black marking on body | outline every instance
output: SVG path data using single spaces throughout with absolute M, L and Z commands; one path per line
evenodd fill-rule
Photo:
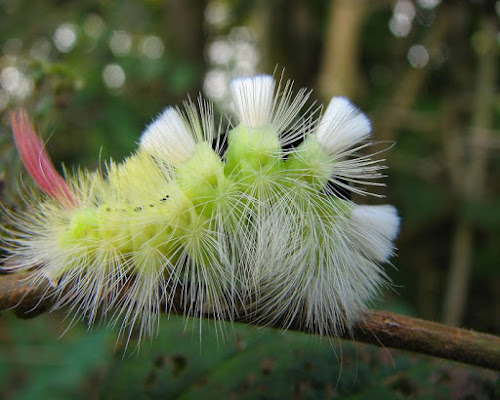
M 326 195 L 331 196 L 335 196 L 343 200 L 352 200 L 352 191 L 343 186 L 337 185 L 335 184 L 331 181 L 329 181 L 326 186 L 326 187 L 323 191 Z M 338 180 L 344 184 L 348 186 L 348 182 L 342 179 L 336 178 Z

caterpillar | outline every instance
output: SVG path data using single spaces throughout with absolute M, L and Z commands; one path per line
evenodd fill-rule
M 120 326 L 120 333 L 129 336 L 134 329 L 139 338 L 153 335 L 158 329 L 160 313 L 170 313 L 174 297 L 180 295 L 181 312 L 187 316 L 199 316 L 208 313 L 217 319 L 235 319 L 241 312 L 250 320 L 287 327 L 296 323 L 322 335 L 338 335 L 351 328 L 389 281 L 381 265 L 392 256 L 400 220 L 394 206 L 357 205 L 343 194 L 347 191 L 366 195 L 370 185 L 379 185 L 383 164 L 363 151 L 374 143 L 370 140 L 371 126 L 369 119 L 345 97 L 333 97 L 321 116 L 299 117 L 311 93 L 303 89 L 294 94 L 291 81 L 283 84 L 267 74 L 233 79 L 230 85 L 235 121 L 226 129 L 215 123 L 213 106 L 209 101 L 186 102 L 183 108 L 167 107 L 142 133 L 135 153 L 120 163 L 109 161 L 103 171 L 77 170 L 62 176 L 58 173 L 25 111 L 14 112 L 11 118 L 15 143 L 23 163 L 40 190 L 24 194 L 26 205 L 24 211 L 6 211 L 8 224 L 3 228 L 4 266 L 13 272 L 30 270 L 30 284 L 36 286 L 47 280 L 52 288 L 43 295 L 51 297 L 52 309 L 66 308 L 73 319 L 83 318 L 91 325 L 102 318 Z

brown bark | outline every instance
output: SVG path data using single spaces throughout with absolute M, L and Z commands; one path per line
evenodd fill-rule
M 361 89 L 361 81 L 358 62 L 359 56 L 360 35 L 368 3 L 364 0 L 331 0 L 330 5 L 330 11 L 328 29 L 325 40 L 324 51 L 319 74 L 318 89 L 319 94 L 322 99 L 329 99 L 334 95 L 341 95 L 356 98 Z
M 50 289 L 50 285 L 41 285 L 33 287 L 28 283 L 29 273 L 16 273 L 12 274 L 0 275 L 0 311 L 11 309 L 15 312 L 18 317 L 23 318 L 30 318 L 44 312 L 50 304 L 50 300 L 44 295 L 49 293 Z
M 392 313 L 379 311 L 373 311 L 365 316 L 363 320 L 355 327 L 353 336 L 355 340 L 398 349 L 414 351 L 419 353 L 457 361 L 465 363 L 500 370 L 500 337 L 464 329 L 450 327 L 439 323 L 400 315 Z
M 345 333 L 344 338 L 386 347 L 411 351 L 488 368 L 500 370 L 500 337 L 447 326 L 438 323 L 381 311 L 373 311 L 366 314 L 364 318 L 355 325 L 350 333 Z M 15 307 L 16 313 L 20 317 L 33 316 L 33 310 L 36 305 L 36 311 L 43 311 L 50 304 L 50 300 L 45 295 L 49 289 L 48 283 L 32 289 L 27 283 L 28 272 L 0 276 L 0 310 L 7 310 Z M 288 328 L 297 331 L 307 332 L 308 331 L 299 325 Z M 182 305 L 178 304 L 173 309 L 182 310 Z M 177 296 L 175 301 L 180 301 Z

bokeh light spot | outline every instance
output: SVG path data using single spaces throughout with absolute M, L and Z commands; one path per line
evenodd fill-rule
M 35 41 L 30 49 L 30 54 L 33 58 L 41 60 L 45 60 L 49 58 L 50 52 L 52 47 L 51 43 L 47 38 L 43 37 L 38 37 Z
M 427 9 L 432 9 L 439 5 L 441 2 L 441 0 L 418 0 L 417 2 L 420 7 Z
M 219 101 L 223 99 L 229 86 L 229 78 L 227 74 L 224 70 L 218 69 L 214 69 L 207 72 L 204 79 L 204 84 L 203 89 L 205 94 L 211 99 Z
M 109 64 L 105 66 L 102 74 L 104 83 L 108 88 L 115 89 L 122 87 L 126 79 L 126 75 L 123 69 L 120 65 L 116 64 Z
M 205 18 L 208 23 L 212 25 L 219 26 L 219 27 L 223 26 L 229 22 L 229 17 L 230 13 L 229 10 L 228 5 L 223 2 L 219 1 L 212 1 L 207 4 L 205 11 Z
M 430 57 L 428 52 L 426 48 L 422 45 L 414 45 L 410 47 L 407 57 L 410 64 L 415 68 L 424 68 L 428 64 Z
M 53 40 L 56 47 L 60 52 L 67 53 L 73 49 L 76 43 L 77 39 L 77 29 L 75 25 L 70 23 L 65 23 L 58 26 L 53 36 Z
M 159 59 L 163 55 L 164 51 L 164 44 L 161 38 L 157 36 L 153 35 L 148 35 L 141 41 L 140 46 L 140 50 L 142 54 L 151 59 Z
M 29 96 L 33 90 L 33 84 L 32 80 L 28 78 L 20 71 L 16 67 L 8 66 L 3 69 L 0 74 L 0 84 L 10 95 L 15 97 L 19 99 L 23 99 Z
M 96 39 L 100 37 L 104 31 L 105 27 L 105 23 L 103 19 L 99 15 L 95 14 L 90 14 L 86 19 L 83 25 L 83 29 L 86 35 L 91 38 Z
M 124 31 L 117 31 L 112 34 L 109 44 L 110 48 L 114 55 L 119 56 L 123 56 L 129 53 L 131 49 L 132 45 L 132 39 L 129 33 Z

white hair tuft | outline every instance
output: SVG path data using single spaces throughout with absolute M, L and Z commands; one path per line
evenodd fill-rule
M 230 85 L 231 92 L 234 103 L 235 111 L 240 121 L 245 125 L 251 128 L 259 128 L 271 123 L 272 121 L 275 82 L 272 76 L 268 75 L 260 75 L 253 77 L 238 78 L 232 81 Z
M 318 141 L 330 152 L 334 154 L 340 153 L 352 147 L 367 137 L 371 131 L 371 125 L 369 119 L 345 97 L 333 97 L 330 102 L 318 125 L 317 132 Z
M 175 108 L 167 107 L 159 116 L 159 117 L 150 124 L 143 133 L 140 139 L 140 147 L 149 154 L 173 164 L 178 164 L 186 161 L 190 159 L 195 149 L 196 142 L 188 127 L 187 123 L 179 112 Z
M 352 225 L 354 236 L 365 251 L 369 257 L 379 262 L 387 262 L 394 250 L 393 241 L 399 232 L 400 220 L 395 207 L 391 205 L 382 205 L 372 206 L 362 205 L 353 207 L 351 214 L 350 221 Z

